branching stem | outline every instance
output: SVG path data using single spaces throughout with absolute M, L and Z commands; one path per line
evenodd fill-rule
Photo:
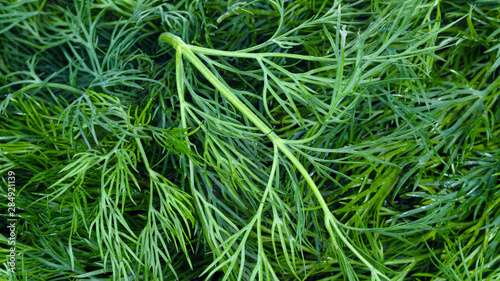
M 181 38 L 171 33 L 162 33 L 159 38 L 160 43 L 167 43 L 173 46 L 177 53 L 176 59 L 177 73 L 183 70 L 181 61 L 182 55 L 186 57 L 217 90 L 257 127 L 269 138 L 272 142 L 292 163 L 305 179 L 319 203 L 325 215 L 325 226 L 332 238 L 335 248 L 341 250 L 334 236 L 338 236 L 346 245 L 370 270 L 378 275 L 383 275 L 370 262 L 366 260 L 352 244 L 348 240 L 340 229 L 337 220 L 330 211 L 326 202 L 321 194 L 319 189 L 308 172 L 295 155 L 290 150 L 279 136 L 248 107 L 227 87 L 211 72 L 195 54 L 193 50 L 200 50 L 200 47 L 191 46 L 183 42 Z M 180 95 L 181 102 L 184 103 L 184 91 L 180 74 L 176 74 L 176 78 Z M 185 114 L 182 114 L 182 126 L 186 127 Z M 204 49 L 204 54 L 211 55 L 210 49 Z M 192 163 L 190 163 L 190 177 L 193 174 Z M 213 55 L 218 55 L 221 51 L 213 51 Z M 259 54 L 253 54 L 254 58 L 258 58 Z M 185 106 L 181 103 L 181 109 Z M 247 53 L 246 55 L 252 55 Z

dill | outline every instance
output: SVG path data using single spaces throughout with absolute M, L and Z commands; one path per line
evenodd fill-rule
M 4 261 L 0 274 L 6 280 L 500 280 L 500 186 L 500 114 L 499 107 L 500 25 L 498 1 L 313 1 L 198 1 L 42 1 L 22 0 L 0 3 L 0 121 L 1 221 L 7 226 L 9 201 L 8 174 L 16 174 L 16 272 Z M 10 253 L 7 227 L 0 230 L 0 242 Z

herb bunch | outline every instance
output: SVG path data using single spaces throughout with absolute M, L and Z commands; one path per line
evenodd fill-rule
M 500 7 L 495 0 L 469 1 L 228 1 L 40 1 L 24 0 L 0 4 L 0 96 L 0 170 L 3 175 L 12 170 L 17 174 L 17 274 L 9 274 L 6 262 L 0 270 L 2 277 L 11 280 L 500 280 L 500 196 L 498 178 L 500 174 L 499 121 Z M 2 180 L 1 207 L 7 210 L 7 181 Z M 0 242 L 8 249 L 7 233 L 0 234 Z

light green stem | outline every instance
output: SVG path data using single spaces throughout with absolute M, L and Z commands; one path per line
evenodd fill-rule
M 183 42 L 181 38 L 171 33 L 162 33 L 159 38 L 160 43 L 169 43 L 179 52 L 187 58 L 216 89 L 220 91 L 225 98 L 230 102 L 271 140 L 276 147 L 284 153 L 305 179 L 318 201 L 325 214 L 325 226 L 331 237 L 336 248 L 341 251 L 335 238 L 335 234 L 340 238 L 353 253 L 371 270 L 380 274 L 380 272 L 362 256 L 343 234 L 339 227 L 337 220 L 330 211 L 327 204 L 314 181 L 305 168 L 285 144 L 281 138 L 274 133 L 268 125 L 267 125 L 249 108 L 227 87 L 213 74 L 193 52 L 192 49 L 198 50 L 201 48 L 188 45 Z M 210 51 L 204 48 L 204 53 L 210 55 Z M 177 83 L 182 83 L 177 75 Z M 182 69 L 176 69 L 176 71 L 182 71 Z M 185 120 L 183 120 L 183 126 L 185 126 Z M 184 98 L 182 89 L 182 95 L 181 99 Z M 214 51 L 214 55 L 219 51 Z M 331 227 L 336 231 L 334 233 Z
M 35 81 L 29 80 L 31 81 L 22 81 L 22 83 L 30 83 L 29 85 L 17 91 L 13 94 L 15 96 L 22 93 L 35 88 L 39 87 L 56 88 L 64 90 L 78 94 L 83 95 L 85 94 L 85 91 L 66 85 L 57 83 L 47 83 Z M 2 88 L 4 87 L 0 87 L 0 89 Z

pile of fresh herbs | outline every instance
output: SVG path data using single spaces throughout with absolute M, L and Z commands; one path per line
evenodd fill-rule
M 1 208 L 2 280 L 500 280 L 500 2 L 496 0 L 409 0 L 405 1 L 359 0 L 257 0 L 249 2 L 186 0 L 175 1 L 133 0 L 58 1 L 0 0 L 0 140 Z M 15 203 L 15 250 L 18 258 L 14 271 L 7 262 L 10 251 L 9 204 Z M 15 173 L 15 193 L 7 191 L 9 173 Z

